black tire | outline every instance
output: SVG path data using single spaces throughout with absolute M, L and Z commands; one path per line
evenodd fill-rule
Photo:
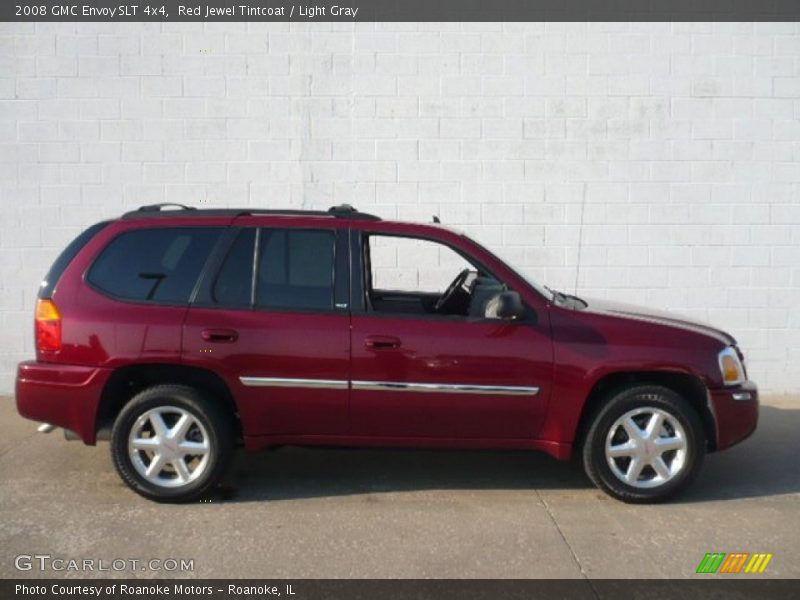
M 628 503 L 653 503 L 663 501 L 677 493 L 692 481 L 701 467 L 706 452 L 706 442 L 703 425 L 697 412 L 688 401 L 672 390 L 658 385 L 642 385 L 619 390 L 613 394 L 596 415 L 587 433 L 583 447 L 583 460 L 586 473 L 598 487 L 613 497 Z M 670 479 L 661 484 L 656 483 L 657 475 L 652 466 L 646 467 L 637 481 L 648 479 L 648 473 L 653 480 L 652 487 L 641 487 L 628 484 L 615 474 L 609 461 L 614 461 L 619 471 L 627 467 L 624 461 L 633 459 L 606 459 L 606 441 L 617 420 L 630 411 L 648 408 L 659 409 L 675 419 L 685 432 L 686 446 L 682 465 Z M 633 478 L 631 470 L 626 473 Z
M 187 502 L 199 499 L 217 484 L 226 471 L 234 450 L 235 432 L 232 415 L 228 414 L 220 405 L 193 388 L 180 385 L 157 385 L 146 389 L 135 396 L 124 407 L 116 419 L 111 434 L 111 451 L 114 464 L 123 481 L 135 492 L 149 499 L 161 502 Z M 129 450 L 129 437 L 139 418 L 149 411 L 161 407 L 174 407 L 187 412 L 204 428 L 209 448 L 205 465 L 198 475 L 187 483 L 170 487 L 153 483 L 137 470 L 133 462 L 137 453 Z M 191 434 L 200 431 L 199 425 Z M 142 455 L 147 461 L 148 455 Z

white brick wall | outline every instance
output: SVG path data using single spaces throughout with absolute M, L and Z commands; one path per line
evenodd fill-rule
M 171 201 L 195 204 L 318 208 L 345 201 L 387 217 L 429 220 L 434 213 L 510 256 L 529 273 L 556 288 L 662 307 L 706 320 L 732 331 L 747 353 L 752 374 L 766 391 L 800 391 L 796 367 L 800 346 L 800 27 L 796 24 L 442 24 L 2 24 L 0 32 L 0 392 L 12 390 L 14 363 L 32 355 L 32 309 L 38 281 L 63 245 L 86 225 L 144 203 Z

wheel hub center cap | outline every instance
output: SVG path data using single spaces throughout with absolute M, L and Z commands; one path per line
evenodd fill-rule
M 166 454 L 168 454 L 173 457 L 177 455 L 178 451 L 177 442 L 170 440 L 165 440 L 162 445 L 164 450 Z

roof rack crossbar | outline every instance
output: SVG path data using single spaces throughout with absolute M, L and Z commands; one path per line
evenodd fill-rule
M 344 203 L 339 205 L 333 206 L 328 209 L 328 212 L 338 218 L 345 218 L 369 220 L 380 220 L 380 218 L 372 214 L 359 212 L 356 208 L 349 204 Z
M 143 212 L 160 212 L 162 209 L 170 207 L 176 207 L 182 210 L 198 210 L 194 207 L 192 207 L 178 203 L 164 202 L 166 203 L 159 203 L 148 205 L 141 206 L 136 210 Z

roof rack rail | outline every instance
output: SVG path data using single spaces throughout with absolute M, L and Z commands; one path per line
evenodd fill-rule
M 221 209 L 207 208 L 201 209 L 176 203 L 161 203 L 142 206 L 135 210 L 124 213 L 121 219 L 134 219 L 152 217 L 169 217 L 186 216 L 184 211 L 191 211 L 193 217 L 227 216 L 231 217 L 264 215 L 285 216 L 309 216 L 350 219 L 380 221 L 380 218 L 374 215 L 360 212 L 349 204 L 343 204 L 331 207 L 327 211 L 313 210 L 283 209 L 260 209 L 246 208 Z M 179 210 L 161 210 L 168 207 L 175 207 Z

